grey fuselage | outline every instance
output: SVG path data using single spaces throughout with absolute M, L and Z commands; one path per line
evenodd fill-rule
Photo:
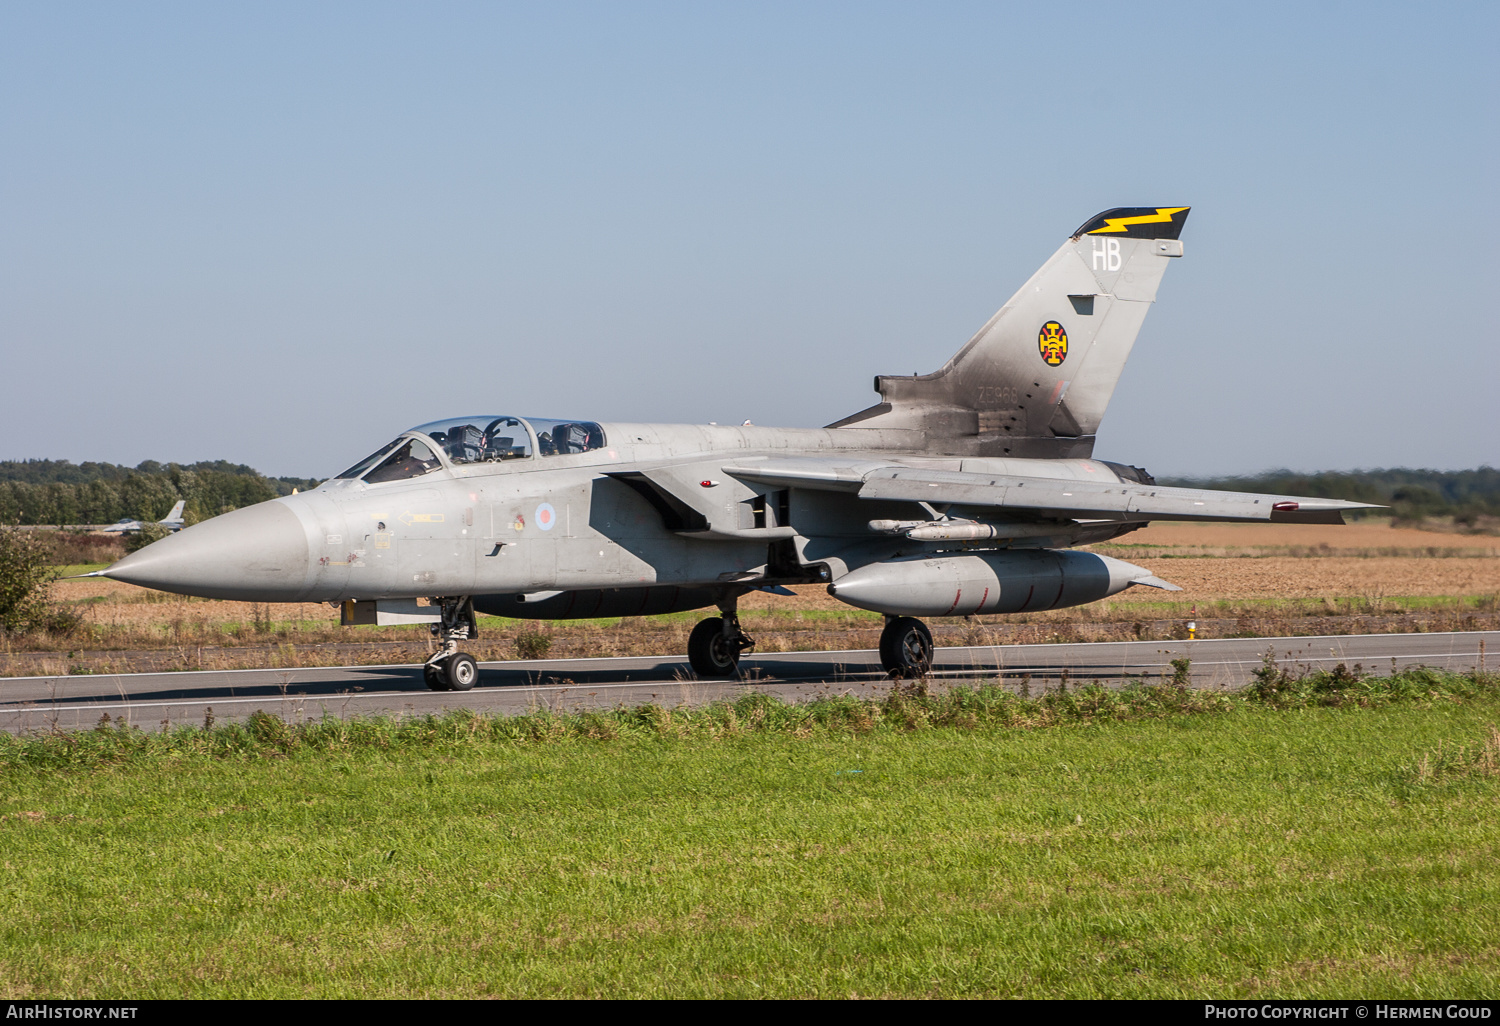
M 916 502 L 870 500 L 826 489 L 779 487 L 727 475 L 723 468 L 807 456 L 855 465 L 872 460 L 928 469 L 1101 482 L 1120 480 L 1114 465 L 1088 459 L 980 459 L 933 454 L 917 431 L 882 429 L 809 429 L 616 423 L 602 425 L 607 443 L 590 452 L 468 464 L 450 463 L 422 476 L 383 484 L 336 478 L 313 490 L 224 514 L 148 546 L 112 567 L 110 577 L 164 590 L 219 599 L 271 602 L 333 602 L 473 595 L 481 610 L 539 616 L 590 616 L 562 595 L 590 590 L 634 589 L 646 612 L 709 605 L 716 590 L 839 579 L 854 569 L 881 560 L 929 552 L 967 552 L 973 543 L 916 541 L 871 532 L 871 520 L 926 521 L 932 515 Z M 1020 548 L 1059 547 L 1112 538 L 1142 523 L 1070 522 L 1038 525 L 1008 544 Z M 672 602 L 662 597 L 666 586 L 686 591 Z

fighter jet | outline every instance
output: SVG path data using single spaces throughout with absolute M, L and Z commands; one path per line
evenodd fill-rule
M 160 526 L 165 526 L 174 532 L 181 529 L 184 523 L 183 512 L 185 508 L 185 501 L 179 500 L 165 518 L 154 523 Z M 147 526 L 148 522 L 125 518 L 102 529 L 103 533 L 137 533 Z
M 314 490 L 229 512 L 147 546 L 98 573 L 114 579 L 181 594 L 257 602 L 325 601 L 342 605 L 344 624 L 428 623 L 439 644 L 423 670 L 432 690 L 469 690 L 478 678 L 477 664 L 459 645 L 478 636 L 476 613 L 532 619 L 615 617 L 715 608 L 690 634 L 688 658 L 702 677 L 729 677 L 754 643 L 737 620 L 737 600 L 752 591 L 822 583 L 836 600 L 886 615 L 880 659 L 892 676 L 921 675 L 932 660 L 932 635 L 920 618 L 1043 610 L 1088 603 L 1137 585 L 1180 591 L 1141 566 L 1073 548 L 1118 537 L 1156 520 L 1335 523 L 1358 502 L 1162 487 L 1143 469 L 1092 458 L 1096 432 L 1165 270 L 1184 253 L 1180 235 L 1189 207 L 1111 209 L 1087 220 L 946 364 L 929 375 L 875 377 L 880 402 L 821 429 L 599 422 L 582 418 L 489 414 L 454 418 L 412 427 Z

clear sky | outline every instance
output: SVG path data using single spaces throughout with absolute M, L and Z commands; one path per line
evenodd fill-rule
M 331 475 L 412 423 L 482 411 L 623 420 L 822 425 L 872 403 L 871 377 L 937 369 L 1087 216 L 1116 205 L 1191 205 L 1183 260 L 1172 265 L 1104 421 L 1095 454 L 1170 475 L 1407 465 L 1450 469 L 1500 463 L 1500 218 L 1495 197 L 1500 178 L 1500 4 L 925 4 L 361 3 L 7 3 L 0 17 L 0 457 L 116 461 L 230 459 L 272 474 Z

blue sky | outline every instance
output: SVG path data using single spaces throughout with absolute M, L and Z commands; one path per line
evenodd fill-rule
M 1086 217 L 1114 205 L 1192 204 L 1184 259 L 1172 266 L 1101 429 L 1096 454 L 1173 475 L 1405 465 L 1456 468 L 1499 462 L 1500 320 L 1496 315 L 1500 6 L 1492 4 L 1149 5 L 847 4 L 73 4 L 0 7 L 0 458 L 237 460 L 274 474 L 330 475 L 411 423 L 484 411 L 609 419 L 821 425 L 870 404 L 872 376 L 939 367 Z

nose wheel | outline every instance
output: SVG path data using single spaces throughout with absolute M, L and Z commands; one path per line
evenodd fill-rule
M 688 653 L 691 666 L 700 677 L 719 678 L 734 676 L 742 653 L 754 647 L 754 642 L 740 627 L 736 613 L 731 612 L 722 617 L 707 618 L 696 625 L 689 638 Z
M 930 670 L 934 646 L 930 631 L 922 621 L 911 617 L 894 617 L 888 620 L 880 638 L 879 651 L 883 667 L 891 677 L 909 679 L 924 677 Z
M 432 691 L 467 691 L 474 687 L 478 679 L 477 661 L 470 654 L 458 651 L 458 642 L 479 636 L 471 599 L 465 598 L 440 600 L 441 622 L 432 625 L 432 631 L 440 640 L 440 647 L 423 666 L 424 683 Z

